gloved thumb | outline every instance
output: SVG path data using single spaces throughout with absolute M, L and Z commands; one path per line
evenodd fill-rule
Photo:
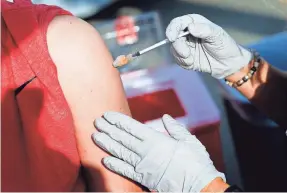
M 191 51 L 189 47 L 186 42 L 187 42 L 186 37 L 180 37 L 182 38 L 178 38 L 174 43 L 173 41 L 172 45 L 176 53 L 179 57 L 184 58 L 184 59 L 189 57 L 191 55 Z
M 197 38 L 204 39 L 206 39 L 214 35 L 214 33 L 213 26 L 211 24 L 205 23 L 192 23 L 188 25 L 188 29 L 191 35 L 192 35 Z
M 165 114 L 162 118 L 163 123 L 165 128 L 168 132 L 170 136 L 177 140 L 188 140 L 191 134 L 189 132 L 186 128 L 174 119 L 169 115 Z

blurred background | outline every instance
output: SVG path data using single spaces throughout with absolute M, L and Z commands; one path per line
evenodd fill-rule
M 169 110 L 171 114 L 181 108 L 185 109 L 184 115 L 178 115 L 179 119 L 190 127 L 191 132 L 196 133 L 211 153 L 211 157 L 215 161 L 218 168 L 226 173 L 229 183 L 239 185 L 247 191 L 287 191 L 285 184 L 287 180 L 287 146 L 285 128 L 280 128 L 254 108 L 247 100 L 234 90 L 228 87 L 221 81 L 216 80 L 207 75 L 194 73 L 189 73 L 193 78 L 193 83 L 185 86 L 190 88 L 193 95 L 189 97 L 189 93 L 179 86 L 161 85 L 163 79 L 168 79 L 178 82 L 174 85 L 181 85 L 180 80 L 175 80 L 185 76 L 185 72 L 175 72 L 183 75 L 175 77 L 160 72 L 173 73 L 174 70 L 161 70 L 175 65 L 169 53 L 169 47 L 165 46 L 141 57 L 127 66 L 120 69 L 133 115 L 138 119 L 145 121 L 153 121 L 145 119 L 144 115 L 138 113 L 139 108 L 138 104 L 148 104 L 146 98 L 139 98 L 148 95 L 149 99 L 153 100 L 155 96 L 170 99 L 165 103 L 161 100 L 161 105 L 177 104 L 175 100 L 184 107 L 172 107 L 172 109 L 159 109 L 159 105 L 150 106 L 149 113 L 153 113 L 154 117 L 149 119 L 158 119 L 154 112 L 163 113 Z M 173 18 L 183 15 L 193 13 L 201 14 L 225 29 L 237 42 L 245 46 L 257 49 L 272 65 L 287 71 L 287 0 L 281 0 L 34 0 L 35 3 L 54 4 L 68 10 L 92 24 L 101 34 L 114 57 L 136 51 L 164 39 L 165 28 Z M 159 92 L 157 91 L 173 88 L 179 99 L 172 98 L 173 94 L 169 92 Z M 153 79 L 153 82 L 148 84 L 142 82 Z M 151 72 L 139 73 L 148 68 Z M 142 83 L 136 89 L 135 82 Z M 187 97 L 192 103 L 185 103 Z M 185 115 L 188 120 L 184 119 Z

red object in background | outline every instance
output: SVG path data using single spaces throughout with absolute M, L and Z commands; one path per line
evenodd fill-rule
M 193 133 L 201 142 L 206 148 L 217 170 L 224 172 L 225 170 L 222 149 L 220 133 L 220 121 L 204 125 L 197 127 L 194 133 Z
M 117 38 L 117 43 L 120 45 L 132 44 L 138 41 L 138 34 L 135 29 L 135 22 L 133 17 L 127 16 L 119 16 L 115 21 L 115 30 L 117 34 L 116 36 Z
M 136 96 L 128 99 L 129 106 L 132 114 L 133 118 L 143 123 L 157 119 L 161 119 L 164 114 L 169 114 L 174 118 L 178 118 L 185 117 L 186 113 L 178 97 L 173 89 L 168 89 L 166 90 L 157 91 L 150 93 L 144 94 L 140 96 Z M 212 123 L 204 124 L 200 126 L 188 128 L 191 133 L 197 136 L 198 139 L 203 143 L 210 155 L 216 167 L 219 171 L 224 172 L 224 164 L 222 158 L 222 153 L 221 148 L 219 128 L 220 123 L 221 122 L 217 121 Z
M 173 89 L 169 89 L 167 90 L 163 90 L 145 94 L 140 96 L 137 96 L 132 98 L 128 98 L 129 107 L 130 107 L 133 118 L 139 121 L 144 123 L 144 122 L 161 118 L 164 114 L 168 114 L 175 118 L 182 117 L 186 115 L 186 113 L 180 102 L 178 97 Z

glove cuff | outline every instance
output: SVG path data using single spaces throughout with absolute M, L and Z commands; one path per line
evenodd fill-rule
M 240 50 L 241 53 L 242 54 L 231 61 L 227 61 L 225 64 L 233 67 L 229 69 L 229 70 L 224 73 L 220 74 L 221 75 L 214 78 L 221 79 L 225 78 L 239 71 L 244 67 L 246 66 L 252 61 L 253 55 L 251 51 L 239 45 L 238 46 Z

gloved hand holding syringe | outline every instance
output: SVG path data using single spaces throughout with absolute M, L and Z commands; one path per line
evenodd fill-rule
M 171 50 L 177 64 L 185 69 L 208 73 L 215 78 L 220 79 L 225 78 L 240 70 L 251 62 L 253 55 L 249 50 L 241 46 L 219 26 L 202 16 L 197 14 L 190 14 L 176 18 L 171 21 L 166 30 L 167 39 L 160 42 L 150 47 L 138 52 L 124 56 L 119 56 L 113 64 L 116 67 L 123 66 L 135 58 L 151 50 L 167 43 L 171 43 Z
M 140 51 L 138 51 L 132 54 L 125 55 L 121 55 L 116 58 L 116 59 L 113 63 L 113 65 L 115 68 L 123 66 L 127 64 L 134 59 L 152 50 L 168 43 L 170 43 L 172 42 L 167 39 L 165 39 L 151 46 Z M 178 36 L 178 38 L 184 37 L 185 36 L 189 34 L 191 34 L 187 31 Z

